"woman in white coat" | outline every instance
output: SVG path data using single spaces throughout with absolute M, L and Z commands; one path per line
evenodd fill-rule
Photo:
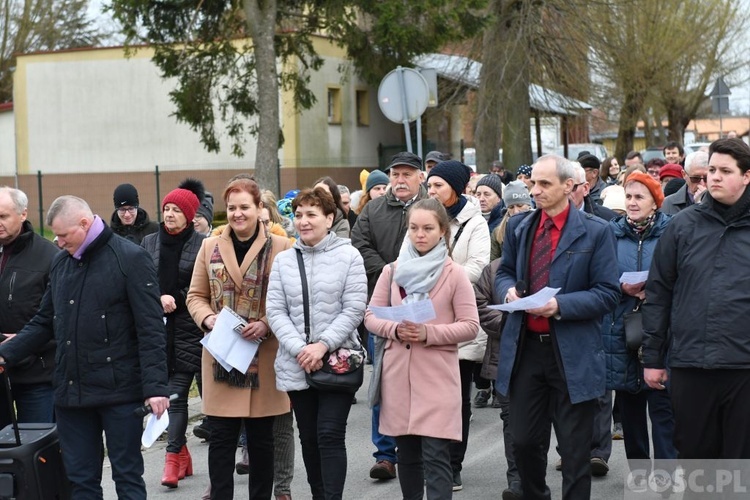
M 454 262 L 462 266 L 472 284 L 477 282 L 485 266 L 489 264 L 491 242 L 488 226 L 478 205 L 463 194 L 470 179 L 471 169 L 459 161 L 450 160 L 441 162 L 431 169 L 427 179 L 428 195 L 440 201 L 445 208 L 451 220 L 449 243 Z M 453 472 L 453 491 L 462 489 L 461 471 L 469 434 L 469 424 L 471 416 L 471 381 L 479 376 L 486 346 L 487 336 L 480 328 L 476 339 L 459 344 L 459 363 L 461 379 L 462 413 L 462 441 L 451 444 L 451 465 Z

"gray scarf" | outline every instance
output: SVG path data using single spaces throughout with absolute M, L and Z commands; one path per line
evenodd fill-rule
M 447 255 L 447 248 L 443 237 L 437 245 L 425 255 L 421 256 L 409 240 L 402 249 L 397 260 L 397 267 L 393 279 L 397 284 L 405 289 L 406 296 L 402 303 L 410 303 L 429 298 L 429 292 L 433 289 L 442 273 Z

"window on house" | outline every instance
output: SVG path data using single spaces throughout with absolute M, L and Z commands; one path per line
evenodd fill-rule
M 356 120 L 358 126 L 369 126 L 369 98 L 367 90 L 356 90 Z
M 329 87 L 327 92 L 328 112 L 328 124 L 341 124 L 341 89 L 339 88 Z

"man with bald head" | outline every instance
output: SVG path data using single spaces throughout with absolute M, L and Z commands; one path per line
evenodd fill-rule
M 156 271 L 151 258 L 144 249 L 115 235 L 80 197 L 63 196 L 56 199 L 49 208 L 47 222 L 64 251 L 56 255 L 50 268 L 49 285 L 36 314 L 13 339 L 0 345 L 0 359 L 12 367 L 53 339 L 57 344 L 54 389 L 55 412 L 65 469 L 72 488 L 71 497 L 78 499 L 102 499 L 102 435 L 104 431 L 118 498 L 145 499 L 144 466 L 140 448 L 142 421 L 133 411 L 147 403 L 158 417 L 169 407 L 166 362 L 166 337 Z

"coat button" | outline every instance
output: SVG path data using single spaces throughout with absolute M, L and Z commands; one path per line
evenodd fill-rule
M 107 362 L 111 362 L 111 357 L 107 357 L 106 360 Z
M 103 319 L 107 316 L 103 314 L 101 316 L 102 320 Z
M 66 345 L 70 345 L 71 343 L 72 342 L 68 340 L 67 342 L 66 340 Z
M 410 344 L 406 344 L 406 349 L 410 349 L 411 345 L 410 347 Z
M 69 302 L 71 305 L 74 304 L 74 300 L 71 299 Z
M 74 384 L 73 380 L 69 380 L 69 385 L 73 385 Z

